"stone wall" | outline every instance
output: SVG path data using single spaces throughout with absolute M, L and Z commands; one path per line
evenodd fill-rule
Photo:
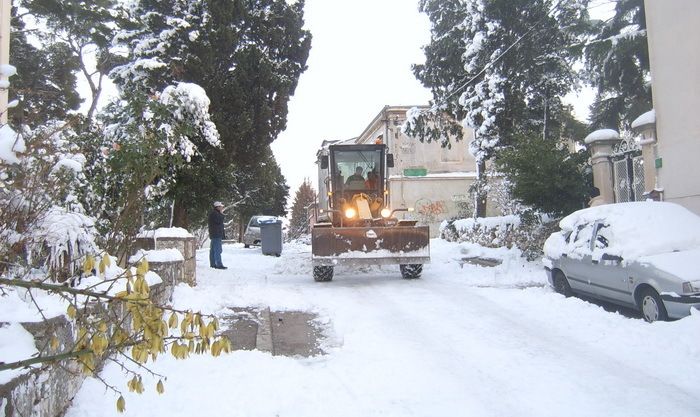
M 75 361 L 65 360 L 55 364 L 49 364 L 30 371 L 0 386 L 0 417 L 61 417 L 80 388 L 85 377 Z M 52 355 L 70 351 L 75 344 L 75 333 L 71 322 L 63 316 L 57 316 L 44 322 L 22 323 L 22 326 L 34 336 L 36 348 L 44 355 Z M 175 285 L 182 281 L 184 266 L 183 260 L 169 262 L 149 262 L 149 268 L 161 277 L 162 283 L 151 286 L 150 294 L 153 302 L 165 306 L 171 299 Z M 54 335 L 59 339 L 59 345 L 55 351 L 51 350 L 49 342 Z M 121 304 L 109 307 L 120 309 Z M 102 364 L 97 364 L 99 369 Z
M 58 416 L 63 414 L 80 387 L 84 378 L 76 362 L 68 361 L 63 361 L 57 365 L 47 365 L 41 368 L 33 370 L 14 379 L 8 383 L 0 386 L 0 400 L 4 405 L 0 410 L 2 416 L 20 416 L 24 417 L 33 416 Z M 22 323 L 23 327 L 34 336 L 37 349 L 47 355 L 57 354 L 69 350 L 74 344 L 74 334 L 72 325 L 63 315 L 49 319 L 45 322 L 29 323 Z M 49 340 L 55 335 L 59 341 L 59 347 L 54 352 L 49 345 Z
M 174 248 L 178 250 L 184 258 L 183 275 L 182 280 L 177 282 L 185 282 L 191 286 L 196 286 L 196 241 L 194 237 L 140 237 L 136 239 L 135 246 L 136 250 L 140 249 L 149 250 L 158 250 Z

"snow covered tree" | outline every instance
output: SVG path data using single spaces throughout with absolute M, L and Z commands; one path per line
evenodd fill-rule
M 652 106 L 652 93 L 650 83 L 650 67 L 646 31 L 644 0 L 621 0 L 616 2 L 614 14 L 609 20 L 594 22 L 593 29 L 595 36 L 586 46 L 586 71 L 590 82 L 596 90 L 595 100 L 591 107 L 590 124 L 592 129 L 609 128 L 620 130 L 628 129 L 632 121 L 639 115 L 649 110 Z
M 102 244 L 108 251 L 121 257 L 130 255 L 131 241 L 145 221 L 145 216 L 158 205 L 162 197 L 170 192 L 177 177 L 179 168 L 188 164 L 192 159 L 201 155 L 203 145 L 212 148 L 220 147 L 219 136 L 215 126 L 210 120 L 208 110 L 209 102 L 203 90 L 195 84 L 181 83 L 176 86 L 169 86 L 155 99 L 138 90 L 127 92 L 125 99 L 113 101 L 100 115 L 102 130 L 83 137 L 83 145 L 88 157 L 87 170 L 91 185 L 85 188 L 83 199 L 92 213 L 98 213 L 98 226 L 104 238 Z
M 316 201 L 316 193 L 307 177 L 300 186 L 296 193 L 292 208 L 289 233 L 289 238 L 294 239 L 310 232 L 309 223 L 307 213 L 307 207 L 312 203 Z
M 514 1 L 482 0 L 454 1 L 422 0 L 419 9 L 428 15 L 432 24 L 430 44 L 425 47 L 426 63 L 413 66 L 416 77 L 433 92 L 433 104 L 429 112 L 409 114 L 407 132 L 425 140 L 434 140 L 440 136 L 444 147 L 452 138 L 459 140 L 461 135 L 455 135 L 454 123 L 437 123 L 441 136 L 434 131 L 435 121 L 450 119 L 464 122 L 465 127 L 474 129 L 475 137 L 469 147 L 476 159 L 479 177 L 475 185 L 477 216 L 485 214 L 486 164 L 504 146 L 517 146 L 517 138 L 525 134 L 539 134 L 546 138 L 557 138 L 560 134 L 566 110 L 560 99 L 576 84 L 577 76 L 572 66 L 580 52 L 571 46 L 578 42 L 586 27 L 587 17 L 586 0 L 563 0 L 555 3 L 549 0 L 518 0 Z
M 267 161 L 266 148 L 286 126 L 287 104 L 296 87 L 299 77 L 306 68 L 311 36 L 303 27 L 303 1 L 265 0 L 248 1 L 210 0 L 184 1 L 144 0 L 137 2 L 131 13 L 134 18 L 135 29 L 122 32 L 117 38 L 128 51 L 128 64 L 116 68 L 111 74 L 122 89 L 140 88 L 150 92 L 182 80 L 200 85 L 210 98 L 212 119 L 220 132 L 223 149 L 202 154 L 202 159 L 194 160 L 199 169 L 179 171 L 170 197 L 174 199 L 175 225 L 188 225 L 193 214 L 192 200 L 174 197 L 191 195 L 198 191 L 209 190 L 207 197 L 200 200 L 208 207 L 213 199 L 224 199 L 221 195 L 226 190 L 206 183 L 212 178 L 229 177 L 230 173 Z
M 0 274 L 6 273 L 13 274 L 34 269 L 43 269 L 52 280 L 63 281 L 74 275 L 77 268 L 76 260 L 96 250 L 94 222 L 84 211 L 78 200 L 78 191 L 86 181 L 82 169 L 85 158 L 72 140 L 75 135 L 69 123 L 55 123 L 32 130 L 23 128 L 22 134 L 16 133 L 6 124 L 0 130 L 1 149 L 0 154 Z M 14 143 L 14 149 L 18 149 L 18 156 L 8 157 L 7 142 Z

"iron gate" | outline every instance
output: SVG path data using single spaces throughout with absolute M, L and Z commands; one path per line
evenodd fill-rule
M 613 152 L 611 156 L 613 167 L 613 178 L 614 184 L 615 202 L 620 202 L 639 201 L 644 200 L 645 185 L 644 182 L 644 163 L 641 153 L 641 149 L 639 145 L 632 137 L 622 139 L 620 143 L 613 148 Z

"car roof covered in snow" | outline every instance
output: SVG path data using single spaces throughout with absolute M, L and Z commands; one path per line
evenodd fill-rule
M 567 216 L 561 220 L 559 225 L 563 231 L 573 231 L 579 224 L 600 221 L 610 226 L 614 234 L 616 250 L 618 254 L 629 260 L 642 256 L 658 253 L 663 253 L 694 248 L 700 248 L 700 217 L 681 206 L 673 203 L 648 201 L 610 204 L 593 207 L 577 211 Z

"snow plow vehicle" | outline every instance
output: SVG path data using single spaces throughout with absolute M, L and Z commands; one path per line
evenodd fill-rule
M 394 214 L 413 210 L 407 207 L 389 207 L 388 168 L 393 167 L 393 155 L 388 154 L 386 144 L 332 144 L 324 147 L 318 152 L 319 180 L 318 211 L 311 230 L 313 276 L 316 281 L 332 281 L 335 266 L 346 265 L 356 266 L 369 265 L 398 265 L 403 279 L 419 278 L 424 264 L 430 262 L 429 235 L 429 226 L 418 226 L 416 220 L 398 219 Z

